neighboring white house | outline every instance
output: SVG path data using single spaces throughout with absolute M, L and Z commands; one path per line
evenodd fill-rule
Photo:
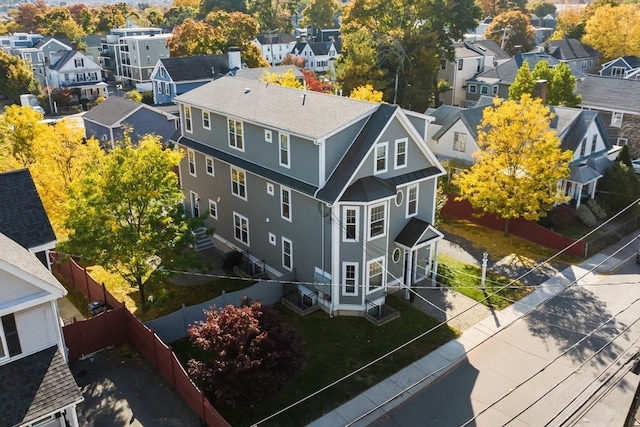
M 296 36 L 291 34 L 265 34 L 260 34 L 251 42 L 260 49 L 263 58 L 272 66 L 280 63 L 291 52 L 292 48 L 296 41 Z
M 305 67 L 309 70 L 319 73 L 324 73 L 332 69 L 334 61 L 339 57 L 341 50 L 341 46 L 340 42 L 315 42 L 311 43 L 303 42 L 298 42 L 293 47 L 290 53 L 295 56 L 305 60 Z
M 54 88 L 67 88 L 72 90 L 77 103 L 83 100 L 92 101 L 100 97 L 108 98 L 107 84 L 102 81 L 101 67 L 90 58 L 81 52 L 80 51 L 64 51 L 51 55 L 51 64 L 48 68 L 48 84 Z
M 66 290 L 32 253 L 4 235 L 0 235 L 0 426 L 15 426 L 42 427 L 46 426 L 79 427 L 76 406 L 83 401 L 82 394 L 69 368 L 57 301 L 66 294 Z

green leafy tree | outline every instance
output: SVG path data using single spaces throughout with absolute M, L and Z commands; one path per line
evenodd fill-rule
M 126 3 L 119 3 L 115 4 L 107 4 L 101 7 L 97 13 L 96 24 L 96 31 L 103 33 L 107 33 L 113 28 L 123 27 L 127 23 L 127 18 L 136 17 L 137 15 L 131 6 Z
M 163 22 L 165 26 L 171 27 L 175 27 L 181 24 L 187 19 L 194 19 L 197 14 L 197 9 L 191 7 L 185 6 L 181 6 L 179 7 L 173 7 L 166 11 L 163 17 Z
M 74 21 L 79 25 L 80 25 L 85 33 L 90 34 L 94 32 L 92 10 L 85 4 L 75 4 L 68 7 L 70 13 Z
M 474 1 L 462 0 L 454 2 L 443 2 L 432 0 L 421 2 L 415 2 L 408 0 L 353 0 L 343 8 L 341 31 L 345 42 L 350 34 L 360 31 L 368 31 L 374 36 L 367 41 L 375 50 L 375 60 L 370 65 L 382 71 L 384 87 L 379 86 L 377 82 L 367 76 L 364 80 L 356 81 L 355 74 L 362 73 L 363 69 L 353 72 L 346 68 L 350 66 L 349 56 L 356 52 L 364 52 L 366 47 L 354 45 L 360 40 L 365 39 L 361 36 L 350 39 L 350 45 L 343 52 L 344 59 L 337 65 L 338 80 L 345 90 L 371 83 L 376 90 L 382 90 L 385 95 L 385 101 L 397 103 L 406 108 L 422 111 L 430 104 L 436 88 L 439 62 L 441 58 L 453 58 L 453 41 L 462 39 L 469 29 L 476 27 L 481 11 Z M 349 83 L 340 79 L 351 80 Z M 353 62 L 361 66 L 360 62 Z
M 302 0 L 247 0 L 247 11 L 258 21 L 261 31 L 286 34 L 292 33 L 293 29 L 293 21 L 292 17 L 296 15 L 300 4 Z
M 302 12 L 303 17 L 302 20 L 302 24 L 306 26 L 312 26 L 317 29 L 324 28 L 331 28 L 334 24 L 334 18 L 339 14 L 341 6 L 336 0 L 309 0 Z
M 372 33 L 363 27 L 355 31 L 344 35 L 343 40 L 343 54 L 338 58 L 336 67 L 337 79 L 346 95 L 350 94 L 352 90 L 364 84 L 371 84 L 374 88 L 385 89 L 385 84 L 384 79 L 387 73 L 386 71 L 377 66 L 378 58 L 377 60 L 378 52 L 375 46 Z
M 107 154 L 102 162 L 94 164 L 78 179 L 71 184 L 64 225 L 69 231 L 69 239 L 61 245 L 66 252 L 95 262 L 110 271 L 120 275 L 139 289 L 141 304 L 145 302 L 144 285 L 149 276 L 160 266 L 169 266 L 192 241 L 189 222 L 183 215 L 181 205 L 183 197 L 174 168 L 178 166 L 182 153 L 173 150 L 163 149 L 158 136 L 145 135 L 136 148 L 126 142 Z
M 69 9 L 65 7 L 55 7 L 39 19 L 39 27 L 38 31 L 42 33 L 54 36 L 63 36 L 74 42 L 78 42 L 86 35 L 81 25 L 76 22 L 72 16 Z
M 559 138 L 549 126 L 553 116 L 539 99 L 532 99 L 528 94 L 524 94 L 519 102 L 496 99 L 493 108 L 489 107 L 484 110 L 483 118 L 478 128 L 478 151 L 474 152 L 475 162 L 471 167 L 454 178 L 453 182 L 459 189 L 457 200 L 468 200 L 474 208 L 490 214 L 495 214 L 505 220 L 504 236 L 509 236 L 509 220 L 517 218 L 523 218 L 534 221 L 545 216 L 554 204 L 566 201 L 566 197 L 558 190 L 558 180 L 569 177 L 569 165 L 573 157 L 573 153 L 561 150 Z
M 19 95 L 27 93 L 39 94 L 40 90 L 38 83 L 34 76 L 33 71 L 29 63 L 16 56 L 11 55 L 0 49 L 0 93 L 4 95 L 9 99 L 15 101 L 19 100 Z
M 124 95 L 125 98 L 140 103 L 142 102 L 142 94 L 138 91 L 136 89 L 132 89 L 134 90 L 127 91 Z
M 224 41 L 224 50 L 232 46 L 242 47 L 252 42 L 257 36 L 259 29 L 258 22 L 250 15 L 240 12 L 234 12 L 228 13 L 224 11 L 215 11 L 206 16 L 206 22 L 214 28 L 220 28 L 222 32 L 222 37 Z
M 628 146 L 624 145 L 617 159 L 605 172 L 603 176 L 598 182 L 596 199 L 600 205 L 613 212 L 618 212 L 640 197 L 640 181 L 634 171 L 629 153 Z
M 547 91 L 547 103 L 551 105 L 562 105 L 570 107 L 578 107 L 581 101 L 581 96 L 575 93 L 576 83 L 570 68 L 566 63 L 561 62 L 551 70 L 551 77 L 549 81 L 549 87 Z
M 534 46 L 534 42 L 535 30 L 529 21 L 529 17 L 520 11 L 508 11 L 500 14 L 494 18 L 490 25 L 486 29 L 484 34 L 487 39 L 494 40 L 498 45 L 502 45 L 503 41 L 503 37 L 506 37 L 504 44 L 504 50 L 511 55 L 515 55 L 519 47 L 524 52 L 530 51 Z
M 189 336 L 193 345 L 202 351 L 213 354 L 209 361 L 189 360 L 188 365 L 189 373 L 203 389 L 215 395 L 216 403 L 234 407 L 247 400 L 259 401 L 281 389 L 284 383 L 301 370 L 304 357 L 301 334 L 289 326 L 282 320 L 274 308 L 258 302 L 252 303 L 246 297 L 238 308 L 230 304 L 220 310 L 213 308 L 205 311 L 205 320 L 197 322 L 189 327 Z
M 199 5 L 199 17 L 205 17 L 211 12 L 219 11 L 234 12 L 238 11 L 241 12 L 246 12 L 246 5 L 244 0 L 202 0 Z
M 521 67 L 519 68 L 514 81 L 509 88 L 509 100 L 519 100 L 525 94 L 532 96 L 534 96 L 535 88 L 535 81 L 531 74 L 528 61 L 524 61 Z
M 604 61 L 608 61 L 621 56 L 631 55 L 640 56 L 640 6 L 636 3 L 626 3 L 618 6 L 605 5 L 596 9 L 593 15 L 586 21 L 585 32 L 582 41 L 602 53 Z

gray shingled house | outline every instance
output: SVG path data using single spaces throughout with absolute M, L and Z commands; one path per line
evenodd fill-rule
M 34 182 L 28 169 L 21 169 L 12 171 L 0 173 L 0 232 L 17 243 L 36 255 L 43 265 L 50 269 L 49 251 L 55 248 L 57 242 L 56 237 L 41 201 Z
M 69 369 L 65 344 L 56 300 L 65 296 L 66 291 L 50 272 L 42 266 L 36 256 L 0 232 L 0 426 L 79 426 L 76 406 L 83 401 L 82 394 Z
M 316 305 L 333 315 L 361 315 L 379 312 L 390 288 L 409 287 L 437 272 L 438 241 L 444 236 L 434 227 L 437 178 L 445 172 L 425 142 L 428 117 L 395 106 L 265 84 L 235 77 L 223 77 L 175 98 L 181 109 L 181 128 L 176 142 L 186 153 L 179 169 L 187 212 L 194 216 L 208 212 L 207 225 L 215 228 L 214 241 L 221 247 L 242 252 L 253 262 L 263 265 L 270 277 L 292 276 L 303 301 Z
M 145 134 L 155 134 L 160 136 L 163 143 L 166 143 L 177 128 L 178 117 L 143 103 L 139 103 L 128 99 L 112 96 L 94 107 L 83 116 L 86 138 L 93 137 L 99 140 L 104 148 L 113 147 L 116 141 L 122 141 L 125 130 L 129 129 L 132 142 L 136 143 Z

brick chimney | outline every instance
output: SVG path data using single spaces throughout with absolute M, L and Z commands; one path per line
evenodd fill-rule
M 535 90 L 535 96 L 541 99 L 543 104 L 547 104 L 547 80 L 538 80 L 536 81 Z

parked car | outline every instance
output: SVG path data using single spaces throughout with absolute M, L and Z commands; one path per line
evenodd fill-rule
M 632 159 L 632 164 L 634 171 L 636 174 L 640 174 L 640 158 L 638 158 L 633 160 Z

